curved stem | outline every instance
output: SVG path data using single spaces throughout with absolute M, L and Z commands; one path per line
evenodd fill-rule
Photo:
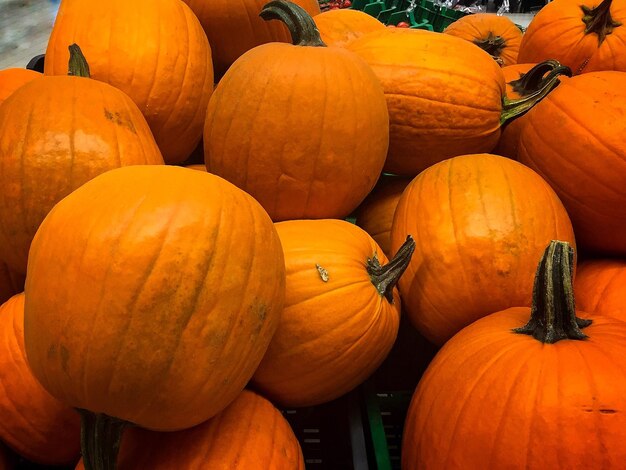
M 125 421 L 102 414 L 95 413 L 82 409 L 77 410 L 81 416 L 81 451 L 85 470 L 115 470 L 122 434 L 124 429 L 129 423 Z
M 612 4 L 612 0 L 604 0 L 597 6 L 592 8 L 584 5 L 580 5 L 584 15 L 582 19 L 586 26 L 585 30 L 585 34 L 595 33 L 598 37 L 598 44 L 601 45 L 605 39 L 607 35 L 611 34 L 614 28 L 622 25 L 622 23 L 614 20 L 609 12 Z
M 324 47 L 327 45 L 321 40 L 320 34 L 316 27 L 315 23 L 311 16 L 302 8 L 296 4 L 285 0 L 273 0 L 265 5 L 261 11 L 260 17 L 265 20 L 280 20 L 286 25 L 290 32 L 293 45 Z
M 70 56 L 68 70 L 68 75 L 75 76 L 90 78 L 90 73 L 89 66 L 79 46 L 75 43 L 69 46 L 69 50 Z
M 389 303 L 393 303 L 393 289 L 408 266 L 415 248 L 415 240 L 409 235 L 394 257 L 388 264 L 381 266 L 376 254 L 372 258 L 368 258 L 366 268 L 372 282 L 381 296 L 385 297 Z
M 540 63 L 531 68 L 528 72 L 521 74 L 519 79 L 509 82 L 515 92 L 521 96 L 526 96 L 534 92 L 541 87 L 545 79 L 546 74 L 555 70 L 562 65 L 557 60 L 547 60 Z
M 533 294 L 530 321 L 523 327 L 514 329 L 514 333 L 530 335 L 541 342 L 551 344 L 564 339 L 581 340 L 588 337 L 580 329 L 590 325 L 592 321 L 576 317 L 575 302 L 573 291 L 573 278 L 574 252 L 571 246 L 566 242 L 553 240 L 545 250 L 537 269 L 533 289 Z
M 490 31 L 486 39 L 477 39 L 472 42 L 487 52 L 492 56 L 499 57 L 503 50 L 506 46 L 506 41 L 503 37 L 499 36 L 494 36 L 493 32 Z

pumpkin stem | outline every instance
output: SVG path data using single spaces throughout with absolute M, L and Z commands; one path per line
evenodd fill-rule
M 556 60 L 547 60 L 534 66 L 526 73 L 521 74 L 519 79 L 509 82 L 515 92 L 521 96 L 527 96 L 540 88 L 545 81 L 551 75 L 546 76 L 549 72 L 553 72 L 562 65 Z
M 81 416 L 81 451 L 85 470 L 115 470 L 122 434 L 124 429 L 129 423 L 125 421 L 102 414 L 80 409 L 78 411 Z
M 292 44 L 300 46 L 308 46 L 325 47 L 326 45 L 322 40 L 319 32 L 313 19 L 303 8 L 296 4 L 286 0 L 273 0 L 265 5 L 261 11 L 260 17 L 266 21 L 275 19 L 283 22 L 287 27 L 290 32 L 292 39 Z
M 539 81 L 537 89 L 529 93 L 528 95 L 516 100 L 510 100 L 505 96 L 503 99 L 503 108 L 500 121 L 501 125 L 526 112 L 546 96 L 560 83 L 559 76 L 564 75 L 571 77 L 572 75 L 571 69 L 567 66 L 551 64 L 552 69 L 549 74 Z
M 480 47 L 488 53 L 495 58 L 499 58 L 502 51 L 506 46 L 506 41 L 503 37 L 499 36 L 494 36 L 493 32 L 489 31 L 487 38 L 479 39 L 474 40 L 473 43 Z
M 584 15 L 582 19 L 586 26 L 585 30 L 585 34 L 595 33 L 598 38 L 598 44 L 601 45 L 607 36 L 612 33 L 614 28 L 622 25 L 622 23 L 614 20 L 611 15 L 610 11 L 612 0 L 604 0 L 597 6 L 592 8 L 584 5 L 580 5 Z
M 392 260 L 382 267 L 375 252 L 373 258 L 368 258 L 366 268 L 372 282 L 381 296 L 385 297 L 389 303 L 393 303 L 393 289 L 408 266 L 415 248 L 415 240 L 409 235 Z
M 593 321 L 585 319 L 577 318 L 575 308 L 575 301 L 573 293 L 573 279 L 574 251 L 568 242 L 552 240 L 546 249 L 539 263 L 534 282 L 530 321 L 523 327 L 514 329 L 514 333 L 531 335 L 536 339 L 544 343 L 552 344 L 564 339 L 581 340 L 588 337 L 580 329 L 590 325 Z
M 75 43 L 69 46 L 70 57 L 69 62 L 68 75 L 73 76 L 78 76 L 83 77 L 90 78 L 90 73 L 89 66 L 79 46 Z

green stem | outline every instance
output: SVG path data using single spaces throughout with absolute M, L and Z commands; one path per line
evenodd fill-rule
M 68 75 L 75 76 L 90 78 L 90 73 L 89 66 L 80 48 L 77 44 L 73 44 L 69 46 L 70 59 L 69 60 Z
M 382 267 L 375 252 L 373 258 L 367 260 L 366 268 L 372 283 L 376 288 L 380 295 L 385 297 L 389 303 L 393 303 L 393 289 L 408 266 L 415 248 L 415 240 L 409 235 L 394 257 L 388 264 Z
M 598 44 L 601 45 L 604 41 L 607 35 L 611 34 L 614 28 L 621 26 L 622 23 L 614 20 L 609 12 L 612 4 L 612 0 L 604 0 L 597 6 L 592 8 L 581 4 L 583 15 L 582 21 L 586 24 L 585 34 L 595 33 L 598 38 Z
M 296 4 L 286 0 L 273 0 L 265 5 L 262 9 L 260 15 L 263 20 L 280 20 L 285 24 L 290 32 L 292 39 L 292 44 L 300 46 L 306 46 L 325 47 L 326 45 L 321 39 L 320 34 L 312 17 L 302 8 Z
M 104 414 L 95 413 L 82 409 L 77 410 L 81 416 L 81 449 L 85 470 L 115 470 L 122 434 L 124 429 L 129 423 L 120 419 L 111 417 Z
M 585 319 L 577 318 L 575 308 L 575 301 L 573 293 L 573 279 L 574 251 L 568 242 L 552 240 L 545 251 L 538 266 L 534 282 L 530 321 L 523 327 L 514 329 L 514 333 L 530 335 L 543 343 L 552 344 L 564 339 L 581 340 L 588 337 L 580 329 L 590 325 L 593 321 Z
M 552 72 L 562 65 L 557 60 L 547 60 L 532 67 L 528 72 L 521 74 L 519 79 L 509 82 L 514 91 L 521 96 L 526 96 L 534 92 L 542 86 L 546 78 L 546 74 Z

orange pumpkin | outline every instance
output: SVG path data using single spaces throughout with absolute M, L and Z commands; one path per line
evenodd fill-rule
M 376 183 L 385 160 L 389 141 L 388 113 L 381 85 L 367 64 L 354 54 L 342 48 L 327 48 L 321 43 L 313 21 L 304 10 L 289 2 L 281 0 L 269 3 L 262 14 L 266 18 L 280 17 L 290 25 L 296 45 L 277 43 L 262 45 L 244 54 L 227 72 L 209 103 L 204 133 L 205 159 L 208 171 L 223 177 L 250 194 L 262 204 L 274 221 L 309 218 L 343 218 L 350 214 L 366 196 Z
M 402 193 L 412 179 L 388 175 L 383 175 L 373 190 L 367 197 L 355 212 L 356 224 L 367 232 L 376 242 L 387 257 L 391 257 L 391 228 L 396 207 Z
M 216 79 L 220 79 L 233 62 L 247 51 L 259 45 L 272 42 L 290 42 L 290 36 L 286 27 L 278 21 L 267 22 L 262 20 L 258 15 L 268 0 L 239 0 L 235 2 L 228 0 L 183 0 L 194 12 L 199 19 L 206 33 L 213 52 L 213 62 Z M 293 2 L 302 7 L 312 16 L 321 13 L 317 0 L 296 0 Z
M 78 48 L 74 47 L 70 72 L 73 76 L 45 77 L 31 81 L 14 92 L 0 107 L 0 218 L 0 258 L 17 274 L 25 274 L 29 248 L 35 232 L 46 215 L 57 202 L 87 181 L 99 174 L 123 165 L 163 164 L 163 160 L 145 119 L 130 98 L 119 90 L 105 83 L 88 78 L 88 68 Z
M 297 407 L 321 404 L 343 395 L 363 382 L 383 361 L 393 345 L 397 335 L 400 315 L 400 300 L 395 284 L 404 271 L 410 259 L 414 242 L 409 240 L 390 263 L 372 238 L 360 228 L 346 221 L 329 219 L 289 221 L 275 224 L 284 250 L 287 276 L 285 306 L 278 329 L 253 379 L 254 386 L 280 405 Z
M 11 69 L 0 70 L 0 104 L 17 89 L 32 80 L 43 76 L 39 73 L 31 70 L 18 68 L 9 68 Z
M 343 47 L 351 41 L 371 32 L 385 29 L 385 25 L 374 17 L 359 10 L 349 9 L 338 9 L 334 10 L 329 10 L 315 16 L 314 20 L 323 42 L 328 46 Z
M 473 43 L 488 53 L 503 66 L 509 66 L 517 63 L 517 58 L 522 37 L 522 32 L 510 18 L 493 14 L 481 13 L 465 16 L 452 23 L 444 30 L 445 34 L 452 35 Z
M 624 288 L 626 280 L 626 261 L 619 259 L 595 259 L 584 261 L 578 265 L 575 281 L 576 302 L 579 308 L 587 312 L 606 315 L 626 322 L 626 292 Z
M 518 58 L 519 62 L 540 62 L 547 59 L 554 59 L 571 68 L 574 74 L 603 70 L 613 70 L 626 72 L 626 0 L 554 0 L 541 9 L 530 23 L 522 39 Z
M 46 50 L 45 75 L 61 75 L 67 72 L 67 47 L 73 43 L 79 43 L 88 60 L 93 78 L 110 84 L 126 93 L 137 105 L 145 117 L 167 164 L 183 162 L 192 152 L 200 140 L 207 104 L 213 89 L 213 72 L 210 46 L 199 22 L 189 7 L 178 0 L 110 0 L 62 0 Z
M 518 153 L 519 161 L 534 169 L 548 181 L 563 202 L 572 220 L 578 244 L 582 251 L 626 255 L 626 141 L 624 137 L 626 133 L 626 72 L 589 72 L 566 80 L 524 117 L 525 122 L 519 138 Z
M 80 419 L 78 413 L 49 395 L 32 374 L 27 363 L 24 347 L 24 293 L 13 297 L 0 307 L 0 388 L 3 392 L 0 396 L 0 438 L 17 452 L 32 461 L 47 465 L 75 464 L 80 455 Z
M 304 462 L 300 446 L 289 424 L 278 410 L 268 401 L 255 393 L 244 390 L 226 409 L 212 419 L 193 428 L 173 433 L 157 433 L 136 428 L 128 430 L 123 437 L 117 470 L 134 470 L 139 469 L 164 470 L 304 470 Z M 82 459 L 75 470 L 84 470 Z
M 280 241 L 271 220 L 255 200 L 226 181 L 211 174 L 173 166 L 132 166 L 112 170 L 93 179 L 58 203 L 41 225 L 31 247 L 26 284 L 25 341 L 27 356 L 34 375 L 53 396 L 83 412 L 85 434 L 83 455 L 94 455 L 90 449 L 100 432 L 115 436 L 127 421 L 154 430 L 179 430 L 199 424 L 222 410 L 240 393 L 258 365 L 278 324 L 284 296 L 284 262 Z
M 194 164 L 186 166 L 186 168 L 195 170 L 199 171 L 203 171 L 206 172 L 207 170 L 205 165 L 203 164 Z
M 495 313 L 472 324 L 453 338 L 441 349 L 424 374 L 413 397 L 406 419 L 402 447 L 402 468 L 406 470 L 427 469 L 473 470 L 496 469 L 619 469 L 626 460 L 626 448 L 623 444 L 626 425 L 626 381 L 624 363 L 626 352 L 626 323 L 607 317 L 594 316 L 592 323 L 585 312 L 575 310 L 572 289 L 573 256 L 560 242 L 552 244 L 538 271 L 537 291 L 533 295 L 533 307 L 516 307 Z
M 397 206 L 392 227 L 392 250 L 397 250 L 409 234 L 415 238 L 416 249 L 405 275 L 398 281 L 404 308 L 412 322 L 425 337 L 434 343 L 441 345 L 464 327 L 483 316 L 509 307 L 529 305 L 537 259 L 551 239 L 559 239 L 574 243 L 574 233 L 565 209 L 552 189 L 540 176 L 520 163 L 496 155 L 481 154 L 456 157 L 434 165 L 417 176 L 405 190 Z
M 23 291 L 24 289 L 25 276 L 17 274 L 10 270 L 6 264 L 0 261 L 0 304 L 1 304 L 8 300 L 10 297 Z

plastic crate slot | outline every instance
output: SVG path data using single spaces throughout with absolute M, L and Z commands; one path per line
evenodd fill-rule
M 305 441 L 303 442 L 308 443 L 319 443 L 322 441 L 319 439 L 307 438 L 303 440 Z
M 305 433 L 318 433 L 321 431 L 318 429 L 306 428 L 302 431 Z
M 322 459 L 305 459 L 305 463 L 308 464 L 321 464 L 323 463 Z

